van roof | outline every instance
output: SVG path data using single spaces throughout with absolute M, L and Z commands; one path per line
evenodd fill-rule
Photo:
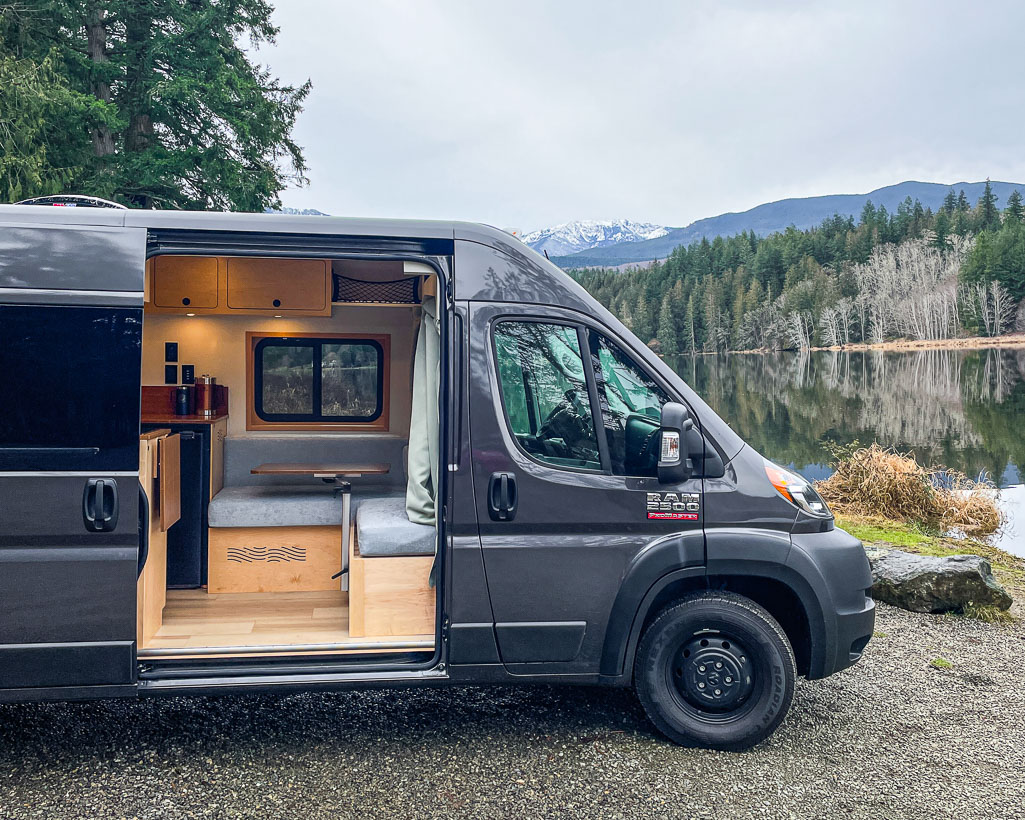
M 284 214 L 92 208 L 84 207 L 50 207 L 35 205 L 0 205 L 0 223 L 11 221 L 52 224 L 103 226 L 174 230 L 199 230 L 389 238 L 460 239 L 491 245 L 498 241 L 505 245 L 512 241 L 522 246 L 523 251 L 530 250 L 510 233 L 485 224 L 457 221 L 398 219 L 380 219 Z

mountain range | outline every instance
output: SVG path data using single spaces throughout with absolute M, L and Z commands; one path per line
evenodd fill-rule
M 596 248 L 602 248 L 623 243 L 633 243 L 660 238 L 668 233 L 670 229 L 666 227 L 647 223 L 640 223 L 627 220 L 610 220 L 606 221 L 575 221 L 525 234 L 519 238 L 537 252 L 561 257 Z
M 607 267 L 648 262 L 668 256 L 675 247 L 715 236 L 728 236 L 750 231 L 762 236 L 794 226 L 799 229 L 812 228 L 835 214 L 858 217 L 867 201 L 871 201 L 876 207 L 883 206 L 892 214 L 907 197 L 919 200 L 925 207 L 937 210 L 950 190 L 963 191 L 973 207 L 982 193 L 986 182 L 962 182 L 948 184 L 906 181 L 862 194 L 842 194 L 786 199 L 760 205 L 740 213 L 727 213 L 698 220 L 683 228 L 662 228 L 660 234 L 650 238 L 621 241 L 583 249 L 571 254 L 556 254 L 549 250 L 552 261 L 564 268 Z M 990 184 L 1001 208 L 1015 188 L 1025 194 L 1025 184 L 994 181 Z M 565 236 L 576 236 L 575 225 L 587 225 L 603 223 L 570 223 L 549 230 Z M 547 232 L 539 231 L 521 238 L 540 236 Z

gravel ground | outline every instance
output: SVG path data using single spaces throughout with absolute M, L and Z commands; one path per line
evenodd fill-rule
M 0 818 L 130 818 L 247 817 L 299 818 L 472 816 L 477 817 L 592 816 L 999 818 L 1020 816 L 1025 798 L 1025 694 L 1021 675 L 1025 628 L 908 613 L 880 605 L 876 637 L 859 665 L 824 681 L 800 681 L 791 713 L 775 736 L 746 754 L 721 753 L 675 747 L 655 735 L 631 692 L 582 688 L 467 688 L 307 695 L 0 706 Z M 951 662 L 950 669 L 931 666 L 938 657 Z

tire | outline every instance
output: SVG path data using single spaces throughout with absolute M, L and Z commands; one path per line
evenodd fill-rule
M 647 715 L 657 729 L 677 744 L 732 751 L 747 750 L 771 734 L 785 717 L 793 700 L 797 666 L 786 634 L 766 610 L 749 599 L 731 592 L 707 592 L 688 596 L 660 613 L 643 633 L 635 659 L 634 686 Z

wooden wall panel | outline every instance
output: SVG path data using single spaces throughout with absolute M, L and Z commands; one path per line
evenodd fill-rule
M 309 591 L 324 591 L 340 589 L 340 580 L 331 578 L 341 570 L 341 533 L 339 527 L 304 526 L 291 527 L 209 528 L 208 589 L 210 593 L 231 593 Z

